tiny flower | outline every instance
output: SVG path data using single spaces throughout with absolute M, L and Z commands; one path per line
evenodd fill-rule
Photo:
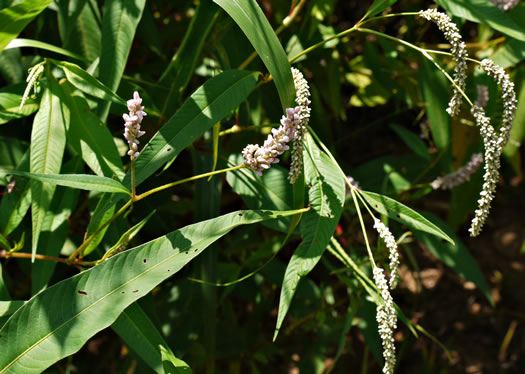
M 471 160 L 464 166 L 454 172 L 441 177 L 436 178 L 430 185 L 435 189 L 451 189 L 466 182 L 470 180 L 471 175 L 475 173 L 483 161 L 483 156 L 479 153 L 473 154 Z
M 389 250 L 390 268 L 390 285 L 391 289 L 395 289 L 398 283 L 399 279 L 398 273 L 399 263 L 399 254 L 395 238 L 387 227 L 379 219 L 375 218 L 374 221 L 374 227 L 379 234 L 381 238 L 385 241 L 386 246 Z
M 127 106 L 130 114 L 123 114 L 123 118 L 125 122 L 124 136 L 128 143 L 130 148 L 127 153 L 130 157 L 131 160 L 135 160 L 139 156 L 138 147 L 140 143 L 138 139 L 146 133 L 140 130 L 141 126 L 140 125 L 143 119 L 147 114 L 144 110 L 144 106 L 141 106 L 143 100 L 135 90 L 133 99 L 127 101 Z
M 272 129 L 272 134 L 269 134 L 262 147 L 258 145 L 250 144 L 245 147 L 242 152 L 245 162 L 245 166 L 256 172 L 257 175 L 262 176 L 262 171 L 270 168 L 272 163 L 279 163 L 278 157 L 290 148 L 287 143 L 296 138 L 296 129 L 300 122 L 299 107 L 285 109 L 287 114 L 281 118 L 281 127 Z
M 293 143 L 293 148 L 291 158 L 292 158 L 289 176 L 290 183 L 294 184 L 301 173 L 303 160 L 303 149 L 304 135 L 309 121 L 311 108 L 309 106 L 311 102 L 309 99 L 310 93 L 308 84 L 302 73 L 298 69 L 291 67 L 292 73 L 294 79 L 294 83 L 296 91 L 296 102 L 299 109 L 298 113 L 300 120 L 296 130 L 296 137 Z
M 484 182 L 478 203 L 478 208 L 475 212 L 475 216 L 471 223 L 469 230 L 471 236 L 478 236 L 489 214 L 491 203 L 495 195 L 496 185 L 499 179 L 500 158 L 502 138 L 498 137 L 494 129 L 490 124 L 490 119 L 486 117 L 483 109 L 475 104 L 472 108 L 472 112 L 477 124 L 480 128 L 480 132 L 483 138 L 485 152 L 484 156 L 485 162 L 485 167 Z
M 356 189 L 360 189 L 360 186 L 358 182 L 351 176 L 346 176 L 347 180 L 350 184 L 351 185 Z M 345 183 L 346 188 L 345 192 L 346 190 L 345 194 L 349 194 L 350 192 L 350 187 L 349 189 L 348 184 Z
M 373 271 L 373 275 L 375 283 L 380 293 L 382 300 L 377 306 L 376 311 L 376 319 L 378 323 L 379 334 L 382 341 L 383 355 L 385 363 L 383 369 L 383 374 L 393 374 L 394 372 L 396 359 L 395 350 L 394 332 L 397 327 L 397 317 L 392 297 L 389 291 L 388 285 L 383 273 L 383 268 L 375 267 Z
M 460 91 L 464 91 L 466 84 L 466 71 L 467 65 L 466 61 L 467 55 L 466 47 L 465 43 L 461 40 L 461 36 L 457 27 L 445 13 L 438 12 L 436 9 L 429 9 L 424 11 L 420 11 L 419 15 L 424 18 L 437 24 L 438 28 L 443 32 L 445 37 L 452 46 L 451 51 L 456 65 L 454 71 L 454 81 L 456 85 L 451 99 L 447 111 L 453 118 L 459 114 L 462 100 L 462 95 Z

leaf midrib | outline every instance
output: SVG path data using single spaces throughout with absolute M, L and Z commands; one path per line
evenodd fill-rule
M 124 287 L 146 275 L 161 265 L 184 252 L 189 248 L 191 248 L 207 240 L 211 237 L 216 236 L 220 237 L 233 229 L 240 224 L 232 224 L 214 234 L 209 236 L 194 243 L 180 251 L 166 258 L 133 278 L 129 280 L 94 302 L 82 310 L 40 339 L 15 358 L 6 366 L 0 372 L 0 374 L 3 373 L 12 366 L 19 360 L 43 342 L 84 313 L 93 308 L 101 302 L 114 294 Z M 205 247 L 196 254 L 191 253 L 186 264 L 190 262 L 194 258 L 201 252 L 207 248 Z M 0 335 L 7 324 L 7 322 L 0 330 Z M 20 308 L 15 314 L 25 306 L 26 304 Z M 162 239 L 166 239 L 165 235 Z

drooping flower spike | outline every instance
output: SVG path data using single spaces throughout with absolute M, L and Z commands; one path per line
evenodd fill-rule
M 245 147 L 242 152 L 244 159 L 244 165 L 255 172 L 257 175 L 262 176 L 263 170 L 269 169 L 273 163 L 279 162 L 279 156 L 289 149 L 288 143 L 294 140 L 294 148 L 292 154 L 292 162 L 289 177 L 290 182 L 294 183 L 300 174 L 302 169 L 303 140 L 310 113 L 309 87 L 302 74 L 297 69 L 293 68 L 292 69 L 296 91 L 296 101 L 298 105 L 294 108 L 287 108 L 286 113 L 281 120 L 281 126 L 276 129 L 274 128 L 262 146 L 255 144 L 250 144 Z
M 384 270 L 378 267 L 374 267 L 373 272 L 373 277 L 382 299 L 376 308 L 376 319 L 378 324 L 379 334 L 382 342 L 384 362 L 383 371 L 384 374 L 393 374 L 394 372 L 396 359 L 395 349 L 394 332 L 397 327 L 397 317 L 392 297 L 390 293 L 388 285 L 384 275 Z
M 247 167 L 256 172 L 257 175 L 262 176 L 262 171 L 270 168 L 273 163 L 278 163 L 280 155 L 290 148 L 287 143 L 296 138 L 296 131 L 297 127 L 300 122 L 299 111 L 299 107 L 286 109 L 286 116 L 282 116 L 280 128 L 272 129 L 272 134 L 269 134 L 262 147 L 257 144 L 250 144 L 245 147 L 242 152 Z
M 140 130 L 141 126 L 140 125 L 143 119 L 147 115 L 142 104 L 142 98 L 140 98 L 139 93 L 135 91 L 134 94 L 133 99 L 127 101 L 127 106 L 130 113 L 122 115 L 125 122 L 124 136 L 128 143 L 130 148 L 127 153 L 132 161 L 134 160 L 139 156 L 138 145 L 140 143 L 138 139 L 146 133 Z
M 481 153 L 477 153 L 472 155 L 471 160 L 464 166 L 454 172 L 441 177 L 436 178 L 431 184 L 433 189 L 451 189 L 468 181 L 469 181 L 471 176 L 475 173 L 483 161 L 483 157 Z
M 389 283 L 392 290 L 396 288 L 399 280 L 398 270 L 399 266 L 399 254 L 395 238 L 388 228 L 383 222 L 376 218 L 374 218 L 374 227 L 384 241 L 386 246 L 389 250 L 390 268 L 390 278 Z
M 458 28 L 445 13 L 438 12 L 436 9 L 429 9 L 424 11 L 420 11 L 419 15 L 424 18 L 437 24 L 438 28 L 443 32 L 445 37 L 451 45 L 451 52 L 456 65 L 454 69 L 454 82 L 456 86 L 453 89 L 453 95 L 449 103 L 449 106 L 446 111 L 453 117 L 457 116 L 460 112 L 460 108 L 462 101 L 462 96 L 461 91 L 464 91 L 466 86 L 466 72 L 467 66 L 466 59 L 468 56 L 465 43 L 463 42 Z

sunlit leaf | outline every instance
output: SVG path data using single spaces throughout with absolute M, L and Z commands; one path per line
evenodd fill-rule
M 62 358 L 78 351 L 87 340 L 101 330 L 111 325 L 128 306 L 148 293 L 161 282 L 176 273 L 211 244 L 238 226 L 294 214 L 298 211 L 277 212 L 273 211 L 237 211 L 213 219 L 190 225 L 115 256 L 97 266 L 58 283 L 35 296 L 18 309 L 0 330 L 0 345 L 3 349 L 0 358 L 0 373 L 39 373 Z

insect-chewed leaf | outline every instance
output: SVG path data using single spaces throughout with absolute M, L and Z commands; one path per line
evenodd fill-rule
M 85 342 L 99 331 L 111 325 L 126 308 L 134 302 L 147 294 L 160 283 L 174 274 L 213 243 L 236 227 L 299 213 L 296 211 L 258 211 L 248 210 L 233 212 L 216 218 L 190 225 L 120 254 L 97 266 L 58 283 L 35 296 L 18 309 L 0 330 L 0 344 L 2 351 L 0 358 L 0 374 L 23 372 L 25 374 L 39 373 L 57 361 L 79 350 Z

